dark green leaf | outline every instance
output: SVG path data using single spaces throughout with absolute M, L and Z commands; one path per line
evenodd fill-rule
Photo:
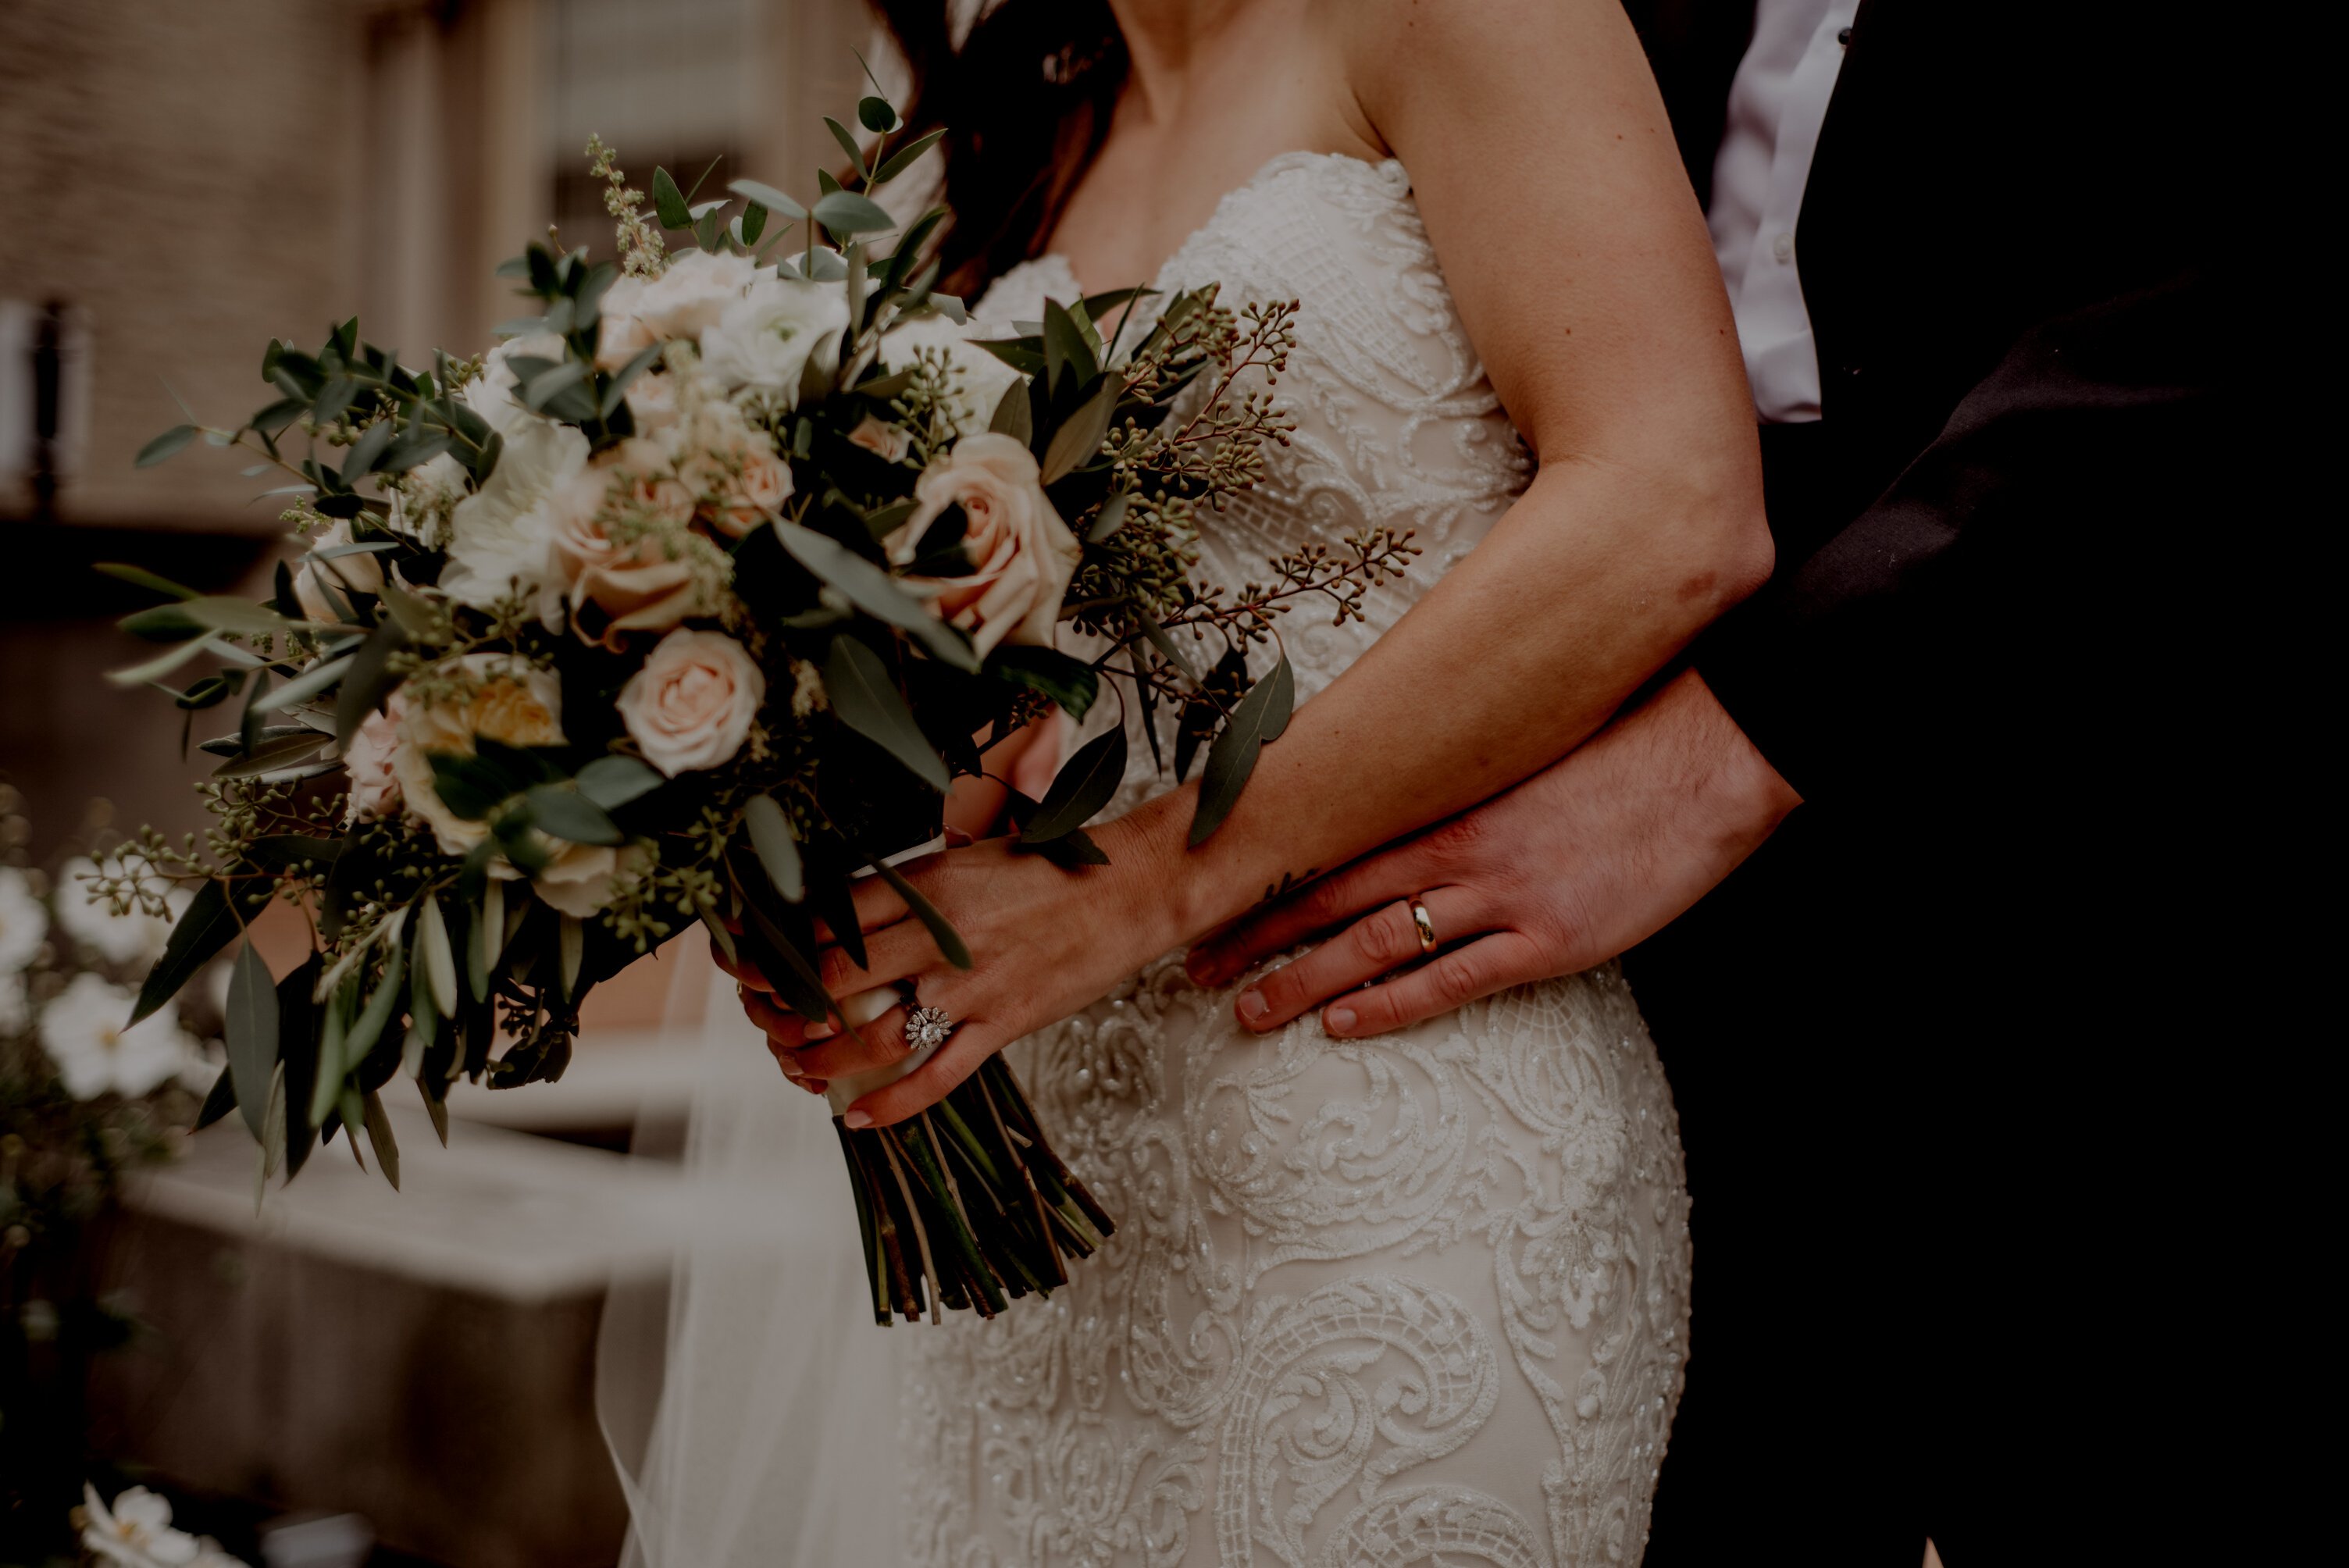
M 200 886 L 171 933 L 163 954 L 144 979 L 134 1010 L 126 1027 L 147 1018 L 166 1004 L 219 953 L 243 926 L 231 909 L 224 883 L 210 880 Z
M 406 643 L 407 635 L 398 618 L 382 621 L 368 634 L 354 655 L 340 686 L 336 707 L 336 739 L 346 752 L 361 724 L 382 705 L 398 680 L 388 668 L 389 656 Z
M 1033 445 L 1033 422 L 1030 395 L 1028 383 L 1022 380 L 1012 383 L 1006 390 L 993 412 L 989 427 L 991 432 L 1009 435 L 1024 446 Z
M 1131 492 L 1121 491 L 1109 497 L 1100 508 L 1087 531 L 1087 542 L 1099 543 L 1112 536 L 1123 523 L 1130 503 Z
M 843 124 L 832 117 L 824 116 L 823 122 L 843 151 L 853 167 L 861 170 L 863 166 L 862 150 L 854 135 Z M 819 210 L 818 221 L 823 222 Z
M 886 133 L 895 129 L 899 123 L 895 111 L 885 99 L 878 97 L 868 96 L 860 99 L 857 109 L 859 122 L 865 129 L 877 133 Z
M 786 551 L 814 574 L 836 589 L 867 614 L 907 632 L 936 658 L 965 670 L 975 671 L 979 664 L 965 635 L 940 621 L 928 608 L 899 589 L 882 569 L 827 536 L 780 519 L 773 526 Z
M 818 873 L 809 879 L 810 907 L 830 932 L 845 954 L 859 968 L 870 967 L 860 924 L 854 906 L 852 883 L 845 877 Z
M 1098 458 L 1123 387 L 1119 377 L 1103 377 L 1097 390 L 1055 430 L 1041 461 L 1041 481 L 1047 486 Z
M 198 592 L 172 582 L 138 566 L 115 562 L 99 562 L 93 567 L 96 572 L 182 600 L 192 600 L 200 596 Z
M 745 928 L 740 939 L 750 961 L 776 989 L 775 995 L 808 1020 L 820 1022 L 831 1013 L 831 1005 L 812 964 L 784 927 L 763 908 L 760 900 L 746 889 L 744 901 Z
M 798 904 L 804 897 L 804 870 L 798 844 L 787 814 L 771 795 L 761 794 L 747 801 L 743 818 L 758 858 L 775 890 L 787 901 Z
M 653 182 L 653 195 L 658 218 L 665 228 L 678 230 L 688 228 L 691 222 L 690 211 L 685 198 L 673 178 L 665 168 L 657 168 Z
M 1174 758 L 1174 776 L 1178 784 L 1185 780 L 1199 748 L 1210 739 L 1224 712 L 1238 701 L 1247 686 L 1247 665 L 1244 649 L 1230 646 L 1207 676 L 1203 693 L 1184 705 L 1178 722 Z
M 435 791 L 450 810 L 465 820 L 482 820 L 520 789 L 520 782 L 475 757 L 455 753 L 432 752 L 427 758 L 433 771 Z
M 254 1138 L 261 1138 L 272 1073 L 278 1062 L 278 1006 L 274 980 L 249 938 L 241 944 L 233 966 L 226 1009 L 225 1031 L 229 1063 L 240 1108 Z
M 536 827 L 554 836 L 576 843 L 609 846 L 625 842 L 625 835 L 602 808 L 577 791 L 551 784 L 543 784 L 529 789 L 525 796 Z
M 666 349 L 666 344 L 654 344 L 638 352 L 619 371 L 613 375 L 605 388 L 599 405 L 600 413 L 607 418 L 619 408 L 630 384 L 661 357 Z
M 399 1160 L 398 1147 L 389 1119 L 377 1092 L 370 1090 L 364 1095 L 363 1114 L 364 1123 L 379 1168 L 393 1189 L 397 1191 L 399 1186 Z
M 1195 688 L 1199 686 L 1200 679 L 1188 658 L 1154 618 L 1137 606 L 1132 611 L 1136 623 L 1144 636 L 1161 655 Z
M 901 148 L 881 165 L 874 179 L 875 184 L 884 183 L 895 178 L 946 135 L 946 127 L 929 132 Z
M 1032 819 L 1020 829 L 1022 842 L 1044 843 L 1079 829 L 1108 802 L 1123 780 L 1127 759 L 1127 742 L 1123 727 L 1109 730 L 1079 748 L 1056 775 Z
M 730 182 L 729 190 L 751 203 L 789 222 L 798 222 L 807 216 L 807 210 L 776 188 L 755 180 L 739 179 Z
M 1081 719 L 1098 696 L 1098 677 L 1092 667 L 1082 661 L 1051 648 L 1024 645 L 1000 644 L 989 660 L 988 668 L 1000 678 L 1045 693 L 1074 718 Z
M 194 1130 L 201 1130 L 215 1123 L 237 1108 L 233 1068 L 224 1066 L 204 1100 L 194 1125 Z
M 140 468 L 154 466 L 167 459 L 187 446 L 200 433 L 199 428 L 191 424 L 182 424 L 174 427 L 150 440 L 138 452 L 134 466 Z
M 398 431 L 396 421 L 388 417 L 378 419 L 366 430 L 349 450 L 341 470 L 346 483 L 354 483 L 361 477 L 372 472 Z
M 306 728 L 300 733 L 268 741 L 216 769 L 212 777 L 223 779 L 250 778 L 300 769 L 315 759 L 328 738 Z
M 1202 778 L 1202 786 L 1187 839 L 1195 848 L 1212 835 L 1236 804 L 1257 760 L 1263 744 L 1278 738 L 1288 722 L 1294 701 L 1293 674 L 1284 654 L 1274 668 L 1242 698 L 1221 733 L 1209 748 Z
M 615 754 L 594 759 L 580 769 L 575 780 L 581 794 L 606 810 L 616 810 L 658 788 L 666 779 L 657 769 L 636 758 Z
M 973 961 L 967 945 L 949 922 L 893 866 L 885 861 L 875 861 L 874 869 L 905 902 L 909 909 L 930 932 L 943 956 L 957 967 L 967 970 L 973 968 Z
M 812 211 L 815 221 L 833 234 L 841 236 L 885 231 L 895 227 L 895 220 L 880 205 L 867 197 L 843 191 L 829 194 L 820 199 Z
M 916 776 L 942 792 L 951 789 L 951 779 L 944 762 L 923 735 L 879 657 L 853 634 L 835 635 L 823 676 L 826 691 L 835 714 L 851 728 L 883 748 Z
M 1072 375 L 1078 386 L 1090 382 L 1100 371 L 1084 330 L 1062 305 L 1049 299 L 1044 302 L 1042 329 L 1048 391 L 1057 396 L 1064 375 Z
M 1106 865 L 1111 863 L 1109 857 L 1089 835 L 1078 829 L 1036 846 L 1037 851 L 1055 864 L 1069 870 L 1093 865 Z

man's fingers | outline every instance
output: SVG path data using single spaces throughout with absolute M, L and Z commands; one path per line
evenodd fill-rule
M 1333 1037 L 1357 1038 L 1381 1034 L 1454 1010 L 1480 996 L 1559 973 L 1559 965 L 1532 938 L 1516 931 L 1502 931 L 1443 953 L 1427 964 L 1332 1003 L 1322 1014 L 1323 1026 Z
M 1398 899 L 1371 912 L 1300 958 L 1262 977 L 1235 1000 L 1235 1013 L 1243 1026 L 1261 1031 L 1278 1027 L 1316 1006 L 1391 972 L 1423 961 L 1427 956 L 1407 900 Z M 1464 887 L 1429 889 L 1422 898 L 1440 941 L 1457 942 L 1485 929 L 1477 895 Z
M 904 1119 L 942 1099 L 982 1064 L 988 1056 L 1007 1043 L 981 1022 L 961 1026 L 924 1065 L 895 1082 L 874 1090 L 857 1100 L 844 1116 L 850 1127 L 885 1126 Z
M 1193 983 L 1211 987 L 1227 983 L 1267 957 L 1287 950 L 1388 903 L 1420 893 L 1435 878 L 1413 842 L 1374 855 L 1307 885 L 1291 895 L 1247 914 L 1193 948 L 1185 964 Z

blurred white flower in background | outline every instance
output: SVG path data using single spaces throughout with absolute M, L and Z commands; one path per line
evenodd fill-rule
M 149 1093 L 179 1075 L 202 1050 L 167 1011 L 155 1014 L 134 1026 L 125 1026 L 136 999 L 131 992 L 91 973 L 80 974 L 41 1010 L 39 1036 L 68 1093 L 78 1099 L 89 1099 L 110 1089 L 129 1098 Z
M 174 887 L 164 893 L 169 913 L 160 918 L 136 909 L 118 915 L 109 903 L 89 900 L 88 878 L 98 875 L 119 877 L 122 869 L 118 863 L 102 866 L 88 857 L 78 857 L 67 862 L 60 872 L 56 897 L 57 924 L 75 941 L 91 949 L 111 965 L 150 965 L 161 954 L 173 924 L 192 895 Z
M 222 1553 L 209 1538 L 202 1540 L 171 1526 L 171 1507 L 167 1499 L 137 1486 L 118 1495 L 110 1511 L 99 1499 L 94 1488 L 85 1483 L 82 1543 L 104 1563 L 119 1568 L 247 1568 L 240 1560 Z
M 13 867 L 0 867 L 0 975 L 16 976 L 29 965 L 46 939 L 48 927 L 48 913 L 22 872 Z
M 0 1036 L 13 1035 L 25 1027 L 30 1017 L 29 999 L 21 976 L 16 973 L 0 972 Z

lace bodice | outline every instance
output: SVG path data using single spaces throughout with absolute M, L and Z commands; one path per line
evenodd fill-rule
M 1636 1561 L 1686 1350 L 1688 1209 L 1670 1095 L 1634 1003 L 1613 968 L 1514 991 L 1372 1042 L 1332 1041 L 1311 1017 L 1259 1039 L 1233 1026 L 1230 992 L 1198 991 L 1170 955 L 1113 995 L 1008 1052 L 1061 1150 L 1119 1220 L 1117 1234 L 1050 1303 L 1020 1302 L 998 1320 L 892 1331 L 906 1357 L 902 1435 L 910 1559 L 968 1567 L 1491 1564 L 1540 1568 Z M 1530 478 L 1530 463 L 1468 344 L 1400 164 L 1300 153 L 1277 159 L 1223 202 L 1163 270 L 1161 286 L 1222 283 L 1226 301 L 1299 299 L 1298 344 L 1277 389 L 1298 428 L 1260 486 L 1210 521 L 1201 574 L 1232 584 L 1263 573 L 1263 558 L 1379 524 L 1413 530 L 1427 552 L 1405 580 L 1371 595 L 1367 623 L 1334 627 L 1300 611 L 1282 627 L 1301 701 L 1325 686 L 1483 536 Z M 1080 293 L 1066 263 L 1050 256 L 1008 273 L 978 307 L 990 324 L 1037 318 L 1042 299 Z M 1128 795 L 1164 788 L 1139 744 Z
M 1267 479 L 1213 517 L 1200 542 L 1200 579 L 1230 586 L 1264 578 L 1269 558 L 1381 526 L 1412 532 L 1426 552 L 1407 574 L 1370 593 L 1364 620 L 1336 628 L 1310 602 L 1284 619 L 1281 629 L 1300 702 L 1324 687 L 1483 536 L 1531 477 L 1531 460 L 1494 393 L 1454 307 L 1400 162 L 1296 152 L 1275 159 L 1233 192 L 1163 266 L 1154 285 L 1164 292 L 1218 283 L 1226 304 L 1299 299 L 1298 345 L 1276 389 L 1296 428 L 1288 447 L 1268 449 Z M 1083 292 L 1065 259 L 1052 253 L 1009 271 L 978 303 L 976 314 L 991 326 L 1039 319 L 1046 297 L 1067 303 Z M 1120 809 L 1163 787 L 1137 733 Z M 1133 331 L 1146 324 L 1162 300 L 1139 304 Z

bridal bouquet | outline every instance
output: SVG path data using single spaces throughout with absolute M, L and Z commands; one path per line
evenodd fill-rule
M 657 170 L 650 214 L 599 141 L 588 147 L 619 229 L 616 262 L 538 243 L 504 268 L 539 308 L 483 356 L 410 368 L 344 322 L 313 352 L 273 341 L 260 361 L 273 399 L 235 429 L 177 426 L 140 454 L 153 463 L 202 438 L 289 475 L 287 518 L 305 547 L 263 603 L 199 594 L 129 565 L 107 569 L 162 596 L 124 627 L 167 648 L 114 680 L 164 688 L 183 714 L 234 709 L 203 791 L 213 822 L 201 842 L 143 834 L 94 895 L 151 911 L 193 890 L 137 1003 L 144 1018 L 233 943 L 224 1069 L 203 1114 L 238 1112 L 261 1146 L 261 1181 L 341 1133 L 397 1183 L 398 1152 L 379 1096 L 398 1075 L 413 1080 L 446 1140 L 444 1094 L 460 1076 L 504 1088 L 562 1074 L 588 988 L 695 923 L 807 1019 L 855 1023 L 817 982 L 820 934 L 863 962 L 852 879 L 887 878 L 954 963 L 970 962 L 960 938 L 888 862 L 939 835 L 945 792 L 1020 727 L 1114 699 L 1157 751 L 1167 729 L 1178 775 L 1206 748 L 1195 843 L 1221 821 L 1292 703 L 1285 659 L 1251 682 L 1246 655 L 1308 597 L 1345 615 L 1416 552 L 1385 532 L 1276 562 L 1269 582 L 1232 590 L 1195 581 L 1196 513 L 1250 484 L 1286 427 L 1261 389 L 1293 343 L 1292 303 L 1226 308 L 1211 289 L 1173 295 L 1143 327 L 1139 290 L 1075 300 L 991 342 L 933 284 L 936 211 L 901 229 L 873 195 L 927 148 L 877 96 L 859 107 L 874 146 L 833 123 L 854 166 L 810 208 L 750 180 L 703 203 Z M 1053 1155 L 1010 1070 L 994 1059 L 930 1111 L 891 1129 L 848 1130 L 836 1113 L 873 1083 L 834 1086 L 833 1108 L 864 1235 L 877 1321 L 1050 1290 L 1112 1230 L 1110 1216 Z M 1076 749 L 1040 799 L 1012 797 L 1018 843 L 1076 872 L 1105 858 L 1083 830 L 1127 771 L 1123 724 Z M 316 934 L 308 960 L 275 979 L 243 932 L 272 898 L 299 905 Z

